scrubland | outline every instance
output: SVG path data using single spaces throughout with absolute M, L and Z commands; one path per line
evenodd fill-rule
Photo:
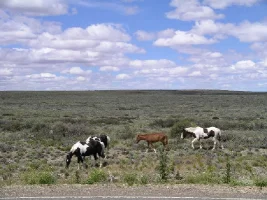
M 0 92 L 0 185 L 35 184 L 68 184 L 79 183 L 83 184 L 108 183 L 134 185 L 159 184 L 185 184 L 189 183 L 206 184 L 253 185 L 261 187 L 267 187 L 267 93 L 234 92 L 226 91 L 110 91 L 22 92 Z M 96 167 L 92 159 L 87 158 L 86 167 L 78 170 L 76 158 L 73 159 L 69 169 L 65 169 L 65 156 L 75 142 L 86 140 L 89 135 L 108 134 L 111 139 L 110 149 L 106 152 L 107 156 L 106 166 L 102 168 Z M 222 139 L 225 149 L 218 149 L 211 151 L 212 141 L 208 139 L 203 142 L 204 149 L 191 149 L 191 139 L 180 140 L 180 133 L 182 128 L 196 125 L 204 127 L 215 126 L 222 130 Z M 152 151 L 146 153 L 146 142 L 135 143 L 135 136 L 139 133 L 159 132 L 164 131 L 169 136 L 169 151 L 163 151 L 160 143 L 156 144 L 157 154 Z

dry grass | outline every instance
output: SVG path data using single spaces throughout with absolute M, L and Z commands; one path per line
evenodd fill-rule
M 40 172 L 51 183 L 91 183 L 99 177 L 106 177 L 106 182 L 112 181 L 120 183 L 136 184 L 161 183 L 159 171 L 160 156 L 151 152 L 145 153 L 146 143 L 135 144 L 135 134 L 156 131 L 164 131 L 170 136 L 167 166 L 168 170 L 168 181 L 172 183 L 186 183 L 221 184 L 225 179 L 227 162 L 231 167 L 229 175 L 232 184 L 247 185 L 266 185 L 264 181 L 267 177 L 267 111 L 267 93 L 250 93 L 219 91 L 89 91 L 87 92 L 0 92 L 0 163 L 0 185 L 15 184 L 32 184 L 24 180 L 30 180 L 33 173 Z M 96 171 L 92 160 L 87 159 L 88 168 L 77 172 L 77 165 L 74 157 L 69 170 L 65 169 L 64 159 L 72 144 L 79 140 L 85 140 L 89 135 L 108 134 L 112 139 L 110 151 L 108 153 L 108 165 L 103 169 L 106 174 Z M 223 130 L 223 140 L 226 150 L 209 151 L 212 145 L 209 141 L 205 141 L 203 150 L 192 150 L 190 146 L 190 140 L 180 140 L 179 128 L 192 124 L 203 126 L 217 126 Z M 161 148 L 161 144 L 155 144 L 157 149 Z M 92 172 L 96 177 L 89 179 Z M 52 179 L 49 174 L 53 175 Z

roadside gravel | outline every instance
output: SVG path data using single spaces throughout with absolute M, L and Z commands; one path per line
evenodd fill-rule
M 232 187 L 225 185 L 185 185 L 181 184 L 177 185 L 157 185 L 135 186 L 130 187 L 123 185 L 108 184 L 96 185 L 81 185 L 79 184 L 69 185 L 32 185 L 22 186 L 18 185 L 12 186 L 5 186 L 0 189 L 0 198 L 9 197 L 23 197 L 66 196 L 158 196 L 165 196 L 172 197 L 176 196 L 183 197 L 196 197 L 237 198 L 256 198 L 267 199 L 267 187 L 262 188 L 254 187 Z

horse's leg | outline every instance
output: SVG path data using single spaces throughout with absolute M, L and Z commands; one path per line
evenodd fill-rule
M 98 158 L 97 154 L 92 155 L 94 156 L 95 164 L 95 166 L 97 166 L 97 162 Z M 99 167 L 102 167 L 102 164 L 100 160 L 100 155 L 99 157 L 99 163 L 100 161 Z
M 83 165 L 83 160 L 82 156 L 77 156 L 78 166 L 78 170 L 80 170 L 80 163 L 81 161 Z
M 221 141 L 219 141 L 220 145 L 221 145 L 221 149 L 224 149 L 224 147 Z
M 192 148 L 195 149 L 194 147 L 194 143 L 198 140 L 198 138 L 194 138 L 191 143 Z
M 157 153 L 155 148 L 154 147 L 152 143 L 151 142 L 151 147 L 152 147 L 155 153 Z
M 165 151 L 166 149 L 167 151 L 167 143 L 165 141 L 161 141 L 163 145 Z
M 218 141 L 221 147 L 221 149 L 224 149 L 224 147 L 219 137 Z
M 200 145 L 200 149 L 202 149 L 203 148 L 202 144 L 202 140 L 200 139 L 199 138 Z
M 214 143 L 212 150 L 215 150 L 217 142 L 217 140 L 214 136 L 212 139 Z
M 148 147 L 146 151 L 147 154 L 148 150 L 148 149 L 152 148 L 150 146 L 150 142 L 147 141 Z

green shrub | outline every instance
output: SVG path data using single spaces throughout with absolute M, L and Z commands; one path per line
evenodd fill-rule
M 173 138 L 178 136 L 182 132 L 184 128 L 193 126 L 197 126 L 196 125 L 191 119 L 182 119 L 180 120 L 173 125 L 170 132 L 170 136 L 173 137 Z
M 168 159 L 166 151 L 163 151 L 163 149 L 160 149 L 160 160 L 158 169 L 161 180 L 161 181 L 166 182 L 168 178 L 168 172 L 169 174 L 168 165 Z
M 131 126 L 126 125 L 125 127 L 124 125 L 124 130 L 120 133 L 118 134 L 117 138 L 123 140 L 131 139 L 135 138 L 136 133 L 134 132 L 137 132 L 130 127 Z
M 61 137 L 61 135 L 65 136 L 66 132 L 68 132 L 68 128 L 66 124 L 62 122 L 56 122 L 53 126 L 52 128 L 55 135 L 60 135 Z
M 40 172 L 38 171 L 30 171 L 28 172 L 24 172 L 26 173 L 22 174 L 22 180 L 27 184 L 54 184 L 56 181 L 56 179 L 52 173 L 47 171 Z
M 258 187 L 262 187 L 260 188 L 264 187 L 267 187 L 267 179 L 265 178 L 266 179 L 262 178 L 259 177 L 254 180 L 254 184 Z
M 227 158 L 226 163 L 227 161 L 226 165 L 226 169 L 225 176 L 223 178 L 223 182 L 229 184 L 231 180 L 231 165 L 229 160 L 229 156 L 227 156 Z
M 169 118 L 167 119 L 162 120 L 164 119 L 157 119 L 150 123 L 149 126 L 153 127 L 168 128 L 173 126 L 177 121 L 177 119 Z
M 37 133 L 35 132 L 42 133 L 49 133 L 49 128 L 48 124 L 43 122 L 38 122 L 38 121 L 32 126 L 32 130 L 30 131 Z
M 144 185 L 148 184 L 149 180 L 149 177 L 146 175 L 142 175 L 140 178 L 140 182 L 143 186 Z
M 21 131 L 23 128 L 23 124 L 16 120 L 17 121 L 6 121 L 5 124 L 4 122 L 2 126 L 4 131 L 8 131 L 12 132 Z
M 100 169 L 93 169 L 91 173 L 90 173 L 88 178 L 87 180 L 87 184 L 92 184 L 101 182 L 105 182 L 106 181 L 108 176 L 107 173 Z
M 50 172 L 43 172 L 40 174 L 39 181 L 38 180 L 39 184 L 53 184 L 57 181 L 56 180 L 52 173 Z
M 130 186 L 132 186 L 138 182 L 137 174 L 133 173 L 129 173 L 125 174 L 123 178 L 124 182 L 125 182 Z
M 217 175 L 213 173 L 209 173 L 205 172 L 203 173 L 199 173 L 194 175 L 190 175 L 186 177 L 185 176 L 185 181 L 186 183 L 195 184 L 220 184 L 221 182 L 221 181 L 220 177 L 216 176 Z

